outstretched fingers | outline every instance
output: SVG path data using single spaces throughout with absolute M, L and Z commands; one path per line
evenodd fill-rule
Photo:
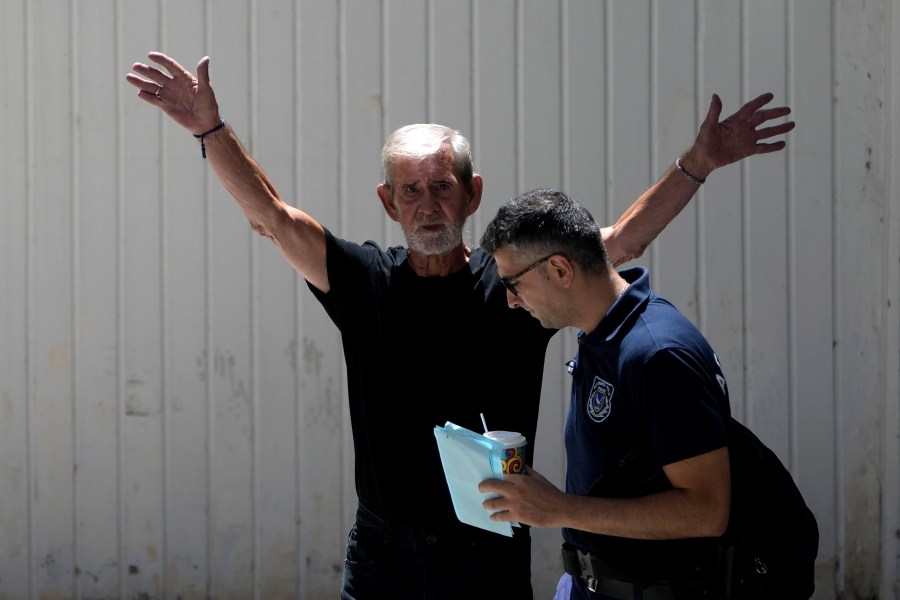
M 765 143 L 759 142 L 755 145 L 753 150 L 753 154 L 762 154 L 774 152 L 781 150 L 786 147 L 786 141 L 777 141 L 779 142 Z
M 769 143 L 759 141 L 787 133 L 794 129 L 795 124 L 792 120 L 766 127 L 759 127 L 764 123 L 787 116 L 791 113 L 791 109 L 785 106 L 769 108 L 762 107 L 774 98 L 774 94 L 768 92 L 758 96 L 744 105 L 735 113 L 728 120 L 736 124 L 744 123 L 751 128 L 755 142 L 752 153 L 764 153 L 773 152 L 783 149 L 786 145 L 784 141 Z
M 152 104 L 160 100 L 158 93 L 165 87 L 166 80 L 158 77 L 143 77 L 130 73 L 126 75 L 126 81 L 138 89 L 138 94 L 139 98 Z M 139 66 L 147 67 L 146 66 L 137 64 L 132 67 L 137 72 L 144 72 Z
M 776 107 L 778 108 L 762 109 L 757 111 L 750 116 L 746 121 L 755 127 L 767 121 L 783 117 L 791 113 L 791 109 L 788 107 Z
M 152 104 L 159 103 L 162 99 L 159 93 L 166 87 L 172 85 L 177 77 L 192 76 L 175 61 L 162 53 L 150 52 L 147 58 L 163 67 L 165 71 L 155 66 L 136 62 L 132 66 L 133 73 L 126 74 L 126 80 L 140 90 L 138 94 L 141 99 Z
M 749 120 L 757 111 L 774 98 L 774 94 L 770 92 L 766 92 L 747 102 L 736 112 L 730 117 L 731 119 Z
M 132 68 L 137 73 L 153 84 L 165 86 L 171 82 L 172 78 L 155 67 L 149 66 L 142 63 L 135 63 Z
M 147 54 L 149 59 L 163 67 L 174 78 L 180 76 L 192 76 L 185 68 L 172 58 L 160 52 L 151 52 Z
M 795 128 L 795 123 L 792 121 L 776 125 L 759 129 L 756 130 L 758 139 L 765 139 L 789 132 Z
M 206 131 L 221 120 L 218 114 L 218 106 L 212 89 L 209 82 L 209 58 L 205 57 L 199 62 L 197 77 L 172 58 L 160 52 L 151 52 L 147 55 L 151 64 L 135 63 L 132 68 L 133 72 L 126 75 L 126 80 L 139 89 L 138 95 L 141 99 L 160 108 L 178 124 L 194 133 Z

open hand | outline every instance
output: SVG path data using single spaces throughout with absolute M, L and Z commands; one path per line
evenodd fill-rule
M 771 126 L 761 127 L 765 123 L 788 115 L 791 111 L 789 107 L 762 108 L 774 98 L 773 93 L 765 93 L 744 104 L 738 111 L 719 122 L 723 101 L 714 93 L 706 119 L 702 124 L 694 145 L 689 152 L 691 165 L 696 165 L 697 176 L 704 178 L 715 169 L 738 161 L 748 156 L 779 151 L 785 147 L 785 141 L 767 142 L 762 141 L 791 131 L 795 126 L 795 122 L 789 121 Z
M 220 117 L 217 102 L 209 80 L 209 57 L 205 57 L 200 60 L 197 67 L 197 77 L 182 67 L 177 61 L 162 53 L 150 52 L 148 58 L 166 70 L 140 63 L 135 63 L 132 68 L 134 72 L 126 74 L 126 80 L 138 89 L 138 96 L 143 100 L 160 108 L 177 123 L 195 134 L 206 132 L 220 123 Z

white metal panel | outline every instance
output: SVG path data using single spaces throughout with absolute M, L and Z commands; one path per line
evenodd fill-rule
M 884 435 L 885 476 L 884 497 L 885 515 L 881 533 L 881 556 L 885 557 L 884 574 L 881 578 L 881 598 L 888 598 L 900 594 L 900 542 L 895 533 L 900 527 L 900 312 L 900 269 L 887 266 L 885 280 L 887 295 L 884 310 L 886 315 L 884 344 L 885 402 Z M 888 265 L 900 265 L 900 181 L 895 174 L 900 172 L 900 128 L 895 124 L 900 123 L 900 67 L 900 62 L 894 58 L 888 61 L 890 82 L 887 87 L 890 100 L 888 112 L 888 161 L 890 175 L 887 181 L 887 192 L 888 204 L 886 261 Z M 896 57 L 900 38 L 900 12 L 895 8 L 890 11 L 889 56 Z
M 822 32 L 833 30 L 831 8 L 813 0 L 796 3 L 788 14 L 790 28 L 787 98 L 798 126 L 791 134 L 787 151 L 789 196 L 787 223 L 789 271 L 790 381 L 786 383 L 792 407 L 789 454 L 783 457 L 820 524 L 819 557 L 834 557 L 835 547 L 834 529 L 831 524 L 835 522 L 834 469 L 823 458 L 832 456 L 836 444 L 835 427 L 835 402 L 833 342 L 835 338 L 833 292 L 836 281 L 834 268 L 833 209 L 834 136 L 831 126 L 807 126 L 811 123 L 833 123 L 833 106 L 820 100 L 832 95 L 833 50 L 836 40 Z M 835 597 L 834 564 L 828 559 L 821 561 L 816 585 L 823 597 Z
M 54 7 L 44 4 L 30 4 L 27 28 L 28 85 L 35 118 L 29 125 L 31 137 L 27 143 L 34 168 L 29 177 L 32 217 L 30 247 L 29 300 L 32 310 L 27 326 L 30 376 L 29 402 L 31 413 L 29 440 L 31 475 L 30 521 L 32 545 L 30 558 L 34 585 L 47 595 L 65 595 L 73 588 L 75 563 L 74 526 L 75 505 L 73 491 L 75 440 L 73 398 L 73 288 L 76 284 L 73 272 L 73 219 L 77 201 L 71 192 L 75 178 L 72 153 L 75 148 L 73 110 L 69 95 L 74 87 L 72 54 L 73 44 L 71 7 Z
M 516 193 L 518 177 L 517 151 L 520 141 L 517 135 L 517 73 L 516 69 L 517 39 L 517 12 L 519 8 L 515 0 L 475 0 L 473 24 L 473 124 L 468 136 L 472 143 L 475 169 L 484 176 L 483 198 L 479 209 L 470 219 L 467 230 L 472 232 L 466 242 L 478 244 L 488 221 L 495 215 L 500 205 Z
M 220 185 L 210 181 L 207 164 L 201 159 L 199 146 L 183 129 L 166 119 L 160 124 L 164 150 L 160 173 L 148 172 L 145 178 L 163 178 L 162 210 L 164 225 L 164 380 L 164 489 L 160 490 L 165 522 L 158 577 L 164 590 L 184 590 L 190 596 L 206 591 L 211 575 L 211 546 L 213 522 L 210 518 L 212 448 L 211 423 L 214 390 L 210 347 L 215 336 L 211 326 L 213 299 L 210 291 L 212 238 L 209 222 L 213 211 L 227 209 L 226 198 L 215 197 Z M 161 17 L 159 32 L 142 31 L 141 39 L 128 43 L 122 63 L 147 62 L 146 52 L 157 49 L 174 57 L 193 73 L 201 56 L 210 51 L 203 2 L 166 2 Z M 135 121 L 152 124 L 158 118 L 156 109 L 134 98 L 131 85 L 123 84 L 127 89 L 123 101 Z M 210 68 L 213 87 L 217 87 L 218 77 L 227 65 L 215 55 Z M 228 97 L 221 110 L 230 118 Z M 147 34 L 157 36 L 157 42 L 143 38 Z
M 562 114 L 561 91 L 562 87 L 561 50 L 559 39 L 560 25 L 560 6 L 556 3 L 549 3 L 538 0 L 524 0 L 517 15 L 518 55 L 516 60 L 517 76 L 518 137 L 521 143 L 518 150 L 519 166 L 519 192 L 540 187 L 560 187 L 562 182 Z
M 30 522 L 32 489 L 31 418 L 29 374 L 31 370 L 29 324 L 34 310 L 31 306 L 31 282 L 33 203 L 32 187 L 29 174 L 33 161 L 30 145 L 30 124 L 34 112 L 29 107 L 31 81 L 27 63 L 29 36 L 26 32 L 29 13 L 24 2 L 6 4 L 0 19 L 0 49 L 8 59 L 0 63 L 2 79 L 20 83 L 0 87 L 0 153 L 0 278 L 0 499 L 0 595 L 7 590 L 25 595 L 30 590 L 32 533 Z
M 886 509 L 881 530 L 882 544 L 881 555 L 886 558 L 880 585 L 880 597 L 885 598 L 900 595 L 900 541 L 895 533 L 900 527 L 900 352 L 900 241 L 900 151 L 900 127 L 896 126 L 900 118 L 900 62 L 895 57 L 900 56 L 900 12 L 893 8 L 890 12 L 889 47 L 889 83 L 887 87 L 889 99 L 887 152 L 888 166 L 887 192 L 888 204 L 886 259 L 886 297 L 883 309 L 886 315 L 884 346 L 885 381 L 884 455 L 885 486 L 883 496 Z
M 648 167 L 645 189 L 671 167 L 675 159 L 686 151 L 694 141 L 699 125 L 696 93 L 698 67 L 696 63 L 698 40 L 697 6 L 693 0 L 651 2 L 651 34 L 648 41 L 651 51 L 651 80 L 645 94 L 651 102 L 649 123 L 651 138 L 645 150 Z M 705 256 L 698 255 L 698 215 L 701 205 L 692 201 L 653 244 L 652 262 L 642 261 L 650 266 L 652 280 L 657 290 L 677 306 L 690 319 L 698 325 L 698 300 L 703 291 L 698 289 L 698 264 L 705 260 Z M 635 198 L 643 189 L 635 189 L 632 194 Z
M 147 111 L 148 107 L 126 92 L 121 98 L 122 130 L 119 139 L 127 140 L 127 149 L 122 146 L 118 176 L 121 195 L 117 204 L 116 298 L 117 362 L 114 378 L 117 391 L 116 471 L 117 509 L 109 518 L 117 539 L 117 553 L 110 558 L 116 571 L 116 591 L 123 594 L 159 592 L 154 575 L 160 573 L 162 518 L 159 491 L 162 480 L 162 394 L 161 253 L 164 244 L 160 238 L 163 158 L 162 151 L 163 119 Z M 146 52 L 159 47 L 160 6 L 147 4 L 119 15 L 119 38 L 124 55 L 132 57 L 127 66 L 136 61 L 146 62 Z M 116 84 L 126 86 L 120 77 Z M 153 548 L 153 557 L 145 551 Z
M 118 593 L 119 575 L 117 556 L 119 544 L 116 516 L 119 510 L 117 467 L 119 463 L 119 387 L 116 375 L 118 366 L 119 330 L 116 318 L 119 299 L 119 263 L 116 258 L 121 254 L 119 221 L 122 186 L 115 174 L 119 155 L 117 109 L 124 83 L 115 51 L 117 39 L 116 14 L 107 4 L 95 3 L 83 6 L 73 14 L 74 34 L 72 58 L 74 124 L 77 141 L 73 149 L 73 159 L 77 175 L 73 191 L 76 207 L 74 218 L 75 293 L 73 303 L 75 314 L 75 390 L 73 407 L 76 447 L 72 460 L 74 466 L 75 552 L 76 565 L 84 576 L 76 578 L 76 589 L 86 597 L 107 597 Z M 110 85 L 112 77 L 118 77 L 117 85 Z
M 884 257 L 888 202 L 898 200 L 886 198 L 885 113 L 884 98 L 887 55 L 880 52 L 866 52 L 867 48 L 887 48 L 886 7 L 857 1 L 836 3 L 837 62 L 835 123 L 837 179 L 834 209 L 835 329 L 835 384 L 837 396 L 836 490 L 838 505 L 837 539 L 838 591 L 863 597 L 877 594 L 880 564 L 890 563 L 879 559 L 882 512 L 889 509 L 876 500 L 883 475 L 882 430 L 877 425 L 883 417 L 884 375 L 878 376 L 881 363 L 879 339 L 883 333 L 884 270 L 880 259 L 873 262 L 872 257 Z
M 373 239 L 383 244 L 383 239 L 392 239 L 396 225 L 387 218 L 375 191 L 380 171 L 380 148 L 388 132 L 383 126 L 383 95 L 385 86 L 391 86 L 393 82 L 384 80 L 382 50 L 386 33 L 379 25 L 383 18 L 380 2 L 349 2 L 341 4 L 340 23 L 341 32 L 340 41 L 341 118 L 340 133 L 342 160 L 341 223 L 326 223 L 336 234 L 354 241 Z M 403 32 L 403 22 L 391 21 L 389 30 Z M 412 21 L 411 26 L 424 27 L 422 22 Z M 383 223 L 381 228 L 376 227 L 375 223 Z M 413 52 L 425 50 L 413 48 Z
M 398 128 L 407 124 L 434 121 L 453 126 L 433 117 L 430 111 L 430 95 L 435 91 L 430 82 L 429 61 L 436 49 L 433 45 L 433 33 L 429 17 L 435 9 L 434 4 L 420 0 L 387 0 L 383 5 L 382 23 L 384 28 L 383 106 L 383 124 L 382 139 Z M 397 226 L 392 226 L 389 235 L 392 244 L 402 244 L 402 234 Z M 464 40 L 455 40 L 455 48 L 464 47 Z M 373 172 L 366 181 L 375 181 Z
M 697 322 L 719 356 L 728 385 L 733 414 L 741 420 L 745 418 L 745 288 L 745 271 L 743 263 L 745 228 L 744 208 L 747 202 L 743 185 L 745 174 L 742 164 L 721 168 L 711 176 L 695 198 L 699 222 L 699 266 L 698 279 L 700 290 Z M 743 81 L 741 0 L 702 2 L 698 6 L 700 41 L 697 70 L 698 82 L 696 128 L 706 118 L 714 93 L 722 100 L 721 119 L 731 115 L 752 97 L 771 90 L 766 89 L 746 90 Z M 773 106 L 786 105 L 788 100 L 784 96 L 773 99 Z
M 609 58 L 607 53 L 606 16 L 606 4 L 589 0 L 579 0 L 563 4 L 561 73 L 563 101 L 562 113 L 564 142 L 563 150 L 564 156 L 561 185 L 564 190 L 589 208 L 596 220 L 611 225 L 618 216 L 611 211 L 611 199 L 606 195 L 607 164 L 611 142 L 608 138 L 607 121 L 609 114 L 607 99 L 610 89 L 607 70 Z
M 747 283 L 745 290 L 747 317 L 750 324 L 746 332 L 746 423 L 784 460 L 788 459 L 789 404 L 788 389 L 784 384 L 788 380 L 788 308 L 787 235 L 787 180 L 785 156 L 760 156 L 746 163 L 745 200 L 747 234 L 744 249 Z M 786 65 L 785 56 L 784 2 L 780 0 L 766 0 L 751 7 L 744 5 L 745 83 L 747 90 L 765 89 L 772 92 L 779 98 L 785 98 Z
M 423 83 L 427 83 L 428 97 L 428 119 L 469 133 L 472 129 L 472 107 L 473 103 L 472 84 L 473 77 L 472 2 L 449 3 L 439 0 L 429 0 L 421 4 L 427 4 L 428 30 L 427 53 L 427 77 Z M 389 77 L 388 81 L 394 83 L 394 77 Z M 407 118 L 403 124 L 413 122 Z M 409 31 L 409 27 L 404 27 L 403 32 Z M 410 47 L 406 45 L 406 52 L 410 52 Z M 402 40 L 406 35 L 399 35 Z
M 651 2 L 608 2 L 607 22 L 604 31 L 607 38 L 607 60 L 608 118 L 606 131 L 607 154 L 607 202 L 611 211 L 610 217 L 614 220 L 625 211 L 639 194 L 646 190 L 652 180 L 659 176 L 651 166 L 649 149 L 652 143 L 650 86 L 652 62 L 650 41 L 652 32 Z M 640 260 L 624 265 L 631 266 L 638 264 L 649 265 L 655 250 L 652 246 Z

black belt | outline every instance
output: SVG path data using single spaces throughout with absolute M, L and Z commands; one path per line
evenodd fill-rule
M 415 550 L 423 546 L 437 544 L 439 540 L 443 541 L 446 537 L 446 530 L 425 530 L 409 526 L 395 524 L 380 517 L 359 502 L 356 515 L 357 524 L 366 527 L 371 531 L 376 532 L 384 543 L 409 548 Z
M 562 554 L 565 571 L 569 574 L 582 580 L 590 591 L 617 600 L 633 600 L 635 596 L 635 589 L 640 590 L 639 597 L 645 600 L 674 600 L 675 596 L 673 586 L 666 584 L 657 584 L 646 587 L 642 587 L 632 582 L 620 579 L 610 573 L 614 572 L 604 561 L 595 555 L 584 552 L 569 544 L 564 544 L 562 548 Z

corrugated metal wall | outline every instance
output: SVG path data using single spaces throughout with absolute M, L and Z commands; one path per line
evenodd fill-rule
M 533 186 L 560 186 L 585 202 L 604 221 L 611 222 L 690 145 L 714 91 L 725 100 L 724 115 L 765 90 L 794 109 L 788 150 L 720 170 L 639 262 L 651 267 L 655 287 L 701 326 L 721 355 L 737 414 L 777 451 L 795 475 L 821 523 L 818 598 L 897 598 L 900 365 L 900 204 L 894 174 L 900 167 L 900 69 L 896 61 L 900 11 L 894 0 L 380 0 L 155 0 L 0 0 L 0 387 L 0 598 L 335 598 L 355 496 L 340 341 L 323 311 L 268 241 L 255 235 L 204 162 L 194 140 L 136 97 L 123 75 L 150 50 L 166 51 L 192 69 L 206 53 L 223 112 L 287 199 L 348 239 L 402 243 L 401 231 L 385 217 L 375 195 L 382 139 L 397 126 L 432 120 L 459 128 L 473 139 L 477 169 L 485 176 L 485 201 L 468 228 L 473 243 L 502 201 Z M 575 350 L 571 331 L 556 337 L 548 355 L 537 468 L 561 482 L 564 464 L 560 433 L 568 384 L 560 366 Z M 537 597 L 551 597 L 560 568 L 557 530 L 536 531 L 534 572 Z M 472 369 L 495 350 L 483 348 Z

